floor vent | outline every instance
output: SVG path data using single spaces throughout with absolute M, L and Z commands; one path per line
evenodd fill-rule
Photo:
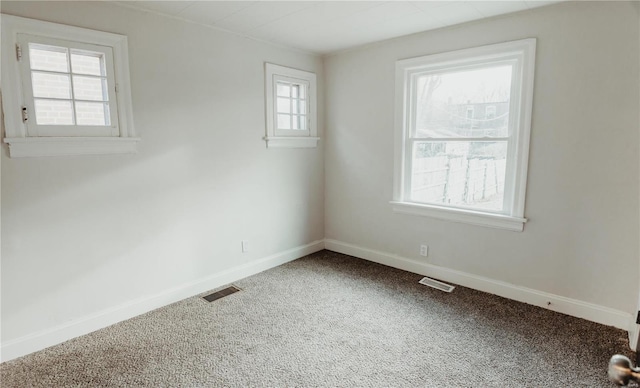
M 423 277 L 419 282 L 419 283 L 439 290 L 447 292 L 452 292 L 455 287 L 451 285 L 441 282 L 437 280 L 426 277 Z
M 242 290 L 234 286 L 231 286 L 226 288 L 205 296 L 201 297 L 208 302 L 212 302 Z

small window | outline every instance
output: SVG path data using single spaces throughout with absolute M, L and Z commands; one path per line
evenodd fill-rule
M 396 130 L 401 148 L 397 149 L 394 208 L 398 212 L 427 215 L 451 220 L 522 231 L 524 221 L 524 205 L 532 97 L 535 39 L 519 41 L 400 61 L 397 65 L 397 107 Z
M 32 119 L 26 121 L 29 136 L 119 136 L 118 111 L 116 102 L 115 79 L 113 72 L 113 55 L 110 47 L 90 45 L 22 34 L 18 34 L 18 41 L 22 50 L 21 69 L 27 112 L 34 112 Z
M 318 141 L 316 123 L 316 76 L 312 73 L 267 63 L 265 67 L 267 134 L 265 138 L 268 147 L 306 148 L 316 147 Z
M 308 121 L 309 117 L 308 112 L 308 83 L 291 81 L 282 79 L 276 80 L 276 96 L 277 100 L 276 107 L 277 121 L 276 136 L 286 136 L 291 135 L 296 136 L 302 133 L 306 134 L 309 128 Z
M 119 35 L 4 15 L 2 15 L 3 29 L 3 66 L 2 87 L 7 91 L 3 102 L 5 110 L 7 134 L 5 142 L 9 144 L 11 157 L 26 156 L 48 156 L 134 152 L 138 139 L 134 136 L 127 64 L 126 37 Z M 8 80 L 7 74 L 15 75 Z

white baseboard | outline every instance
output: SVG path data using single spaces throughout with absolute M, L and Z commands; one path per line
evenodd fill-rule
M 140 298 L 58 326 L 21 337 L 2 344 L 0 362 L 4 362 L 63 342 L 167 305 L 227 284 L 294 260 L 304 256 L 324 249 L 324 242 L 321 240 L 297 247 L 242 265 L 225 270 L 221 272 L 168 290 L 150 297 Z
M 540 291 L 455 270 L 420 262 L 381 251 L 373 250 L 331 239 L 325 239 L 325 249 L 345 254 L 418 274 L 457 284 L 466 287 L 522 302 L 598 323 L 630 331 L 632 330 L 629 324 L 631 317 L 628 313 L 606 307 Z

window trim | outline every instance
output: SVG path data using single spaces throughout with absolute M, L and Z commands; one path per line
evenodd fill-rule
M 265 140 L 267 148 L 315 148 L 319 139 L 317 135 L 317 93 L 316 76 L 314 73 L 269 63 L 265 63 L 265 101 L 266 135 L 263 139 Z M 283 80 L 287 82 L 298 83 L 308 85 L 307 92 L 307 124 L 308 130 L 278 130 L 277 127 L 276 103 L 277 99 L 275 86 L 278 80 Z
M 90 154 L 115 154 L 136 152 L 139 139 L 135 134 L 129 73 L 128 48 L 127 36 L 43 21 L 2 14 L 2 82 L 5 129 L 4 143 L 9 144 L 9 157 L 81 155 Z M 18 34 L 63 40 L 85 44 L 110 47 L 113 51 L 114 78 L 117 85 L 118 136 L 98 136 L 94 137 L 80 136 L 32 136 L 22 118 L 21 106 L 27 106 L 22 81 L 21 63 L 17 59 Z M 30 119 L 35 120 L 35 111 L 29 112 Z
M 447 220 L 516 231 L 522 231 L 527 220 L 524 215 L 533 95 L 536 38 L 520 40 L 400 60 L 396 62 L 395 118 L 394 123 L 395 130 L 394 153 L 395 157 L 393 199 L 390 203 L 394 212 L 424 216 Z M 511 169 L 507 168 L 505 186 L 512 182 L 511 197 L 507 198 L 507 187 L 505 187 L 505 213 L 419 203 L 410 201 L 407 191 L 407 171 L 410 167 L 407 152 L 411 118 L 411 110 L 408 105 L 411 101 L 412 75 L 432 71 L 440 71 L 454 67 L 476 67 L 481 64 L 494 61 L 501 62 L 515 59 L 514 70 L 519 75 L 513 79 L 520 81 L 518 85 L 512 85 L 512 92 L 516 90 L 515 115 L 511 119 L 517 129 L 513 135 L 513 141 L 509 141 L 509 147 L 514 147 Z

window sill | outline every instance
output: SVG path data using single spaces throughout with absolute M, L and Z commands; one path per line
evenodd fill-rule
M 93 155 L 137 153 L 137 143 L 141 140 L 137 138 L 107 137 L 35 137 L 33 138 L 5 138 L 3 141 L 9 145 L 9 154 L 11 158 L 22 157 L 70 156 L 77 155 Z
M 527 219 L 525 218 L 515 217 L 469 210 L 448 208 L 431 205 L 418 204 L 405 202 L 390 201 L 394 212 L 399 213 L 430 217 L 457 222 L 508 230 L 522 232 Z
M 320 137 L 264 137 L 265 143 L 266 141 L 267 148 L 316 148 Z

